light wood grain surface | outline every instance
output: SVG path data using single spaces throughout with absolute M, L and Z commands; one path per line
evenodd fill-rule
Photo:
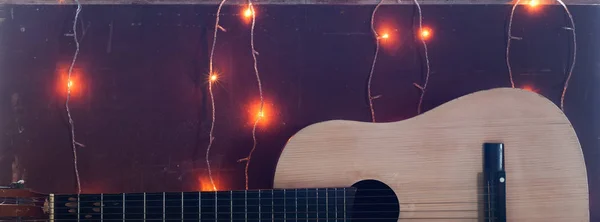
M 369 123 L 337 120 L 314 124 L 302 130 L 290 139 L 279 160 L 276 170 L 274 184 L 276 188 L 329 187 L 350 186 L 359 180 L 374 179 L 384 182 L 394 190 L 400 202 L 400 218 L 438 218 L 430 221 L 479 221 L 463 219 L 450 220 L 446 218 L 476 218 L 480 213 L 476 211 L 449 211 L 423 212 L 423 210 L 479 209 L 480 194 L 478 174 L 482 173 L 482 143 L 487 142 L 501 142 L 505 144 L 507 183 L 507 211 L 508 221 L 589 221 L 588 185 L 585 164 L 577 137 L 568 119 L 552 102 L 537 94 L 519 89 L 501 88 L 474 93 L 452 101 L 414 118 L 403 121 L 390 123 Z

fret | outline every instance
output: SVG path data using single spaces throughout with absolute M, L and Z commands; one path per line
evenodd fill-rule
M 287 219 L 286 200 L 287 202 L 286 197 L 286 190 L 283 190 L 283 202 L 284 216 L 283 214 L 284 218 L 284 221 L 288 220 Z
M 273 205 L 272 212 L 273 212 L 272 216 L 272 220 L 275 221 L 286 221 L 284 220 L 285 214 L 284 215 L 285 207 L 285 202 L 284 198 L 285 190 L 279 189 L 275 190 L 271 190 L 271 191 L 273 195 L 272 201 L 273 199 Z
M 309 221 L 305 218 L 308 218 L 308 204 L 307 199 L 308 189 L 304 189 L 300 190 L 297 190 L 298 198 L 295 198 L 298 200 L 298 204 L 296 204 L 297 208 L 296 213 L 296 217 L 299 219 L 296 221 Z
M 345 188 L 337 188 L 336 191 L 336 202 L 337 200 L 336 207 L 336 218 L 338 218 L 337 221 L 342 222 L 346 222 L 346 211 L 345 213 L 346 205 L 346 201 Z
M 184 219 L 184 194 L 185 193 L 181 192 L 181 207 L 180 205 L 181 211 L 181 221 L 185 220 Z
M 297 221 L 297 189 L 287 189 L 289 190 L 284 190 L 284 221 Z
M 346 190 L 344 187 L 343 192 L 343 216 L 344 222 L 348 221 L 347 220 L 347 213 L 346 209 L 347 205 L 346 194 Z
M 224 191 L 220 192 L 216 192 L 217 197 L 216 195 L 217 202 L 216 200 L 217 205 L 216 210 L 217 208 L 217 215 L 218 217 L 216 221 L 231 221 L 231 216 L 232 212 L 230 208 L 231 204 L 231 200 L 230 194 L 232 194 L 228 191 Z
M 275 209 L 274 204 L 274 190 L 271 190 L 271 207 L 272 205 L 271 210 L 271 221 L 274 222 L 274 214 L 275 216 L 274 209 Z
M 124 222 L 126 218 L 125 217 L 126 213 L 125 209 L 126 209 L 125 197 L 125 193 L 123 193 L 122 196 L 122 219 Z
M 182 202 L 183 204 L 182 209 L 184 221 L 199 221 L 201 220 L 200 213 L 201 215 L 200 208 L 200 192 L 183 192 L 182 195 L 183 195 Z
M 260 201 L 259 205 L 261 210 L 260 214 L 261 222 L 264 221 L 273 221 L 273 199 L 272 190 L 260 190 Z
M 230 197 L 229 195 L 230 199 L 230 220 L 233 220 L 233 193 L 234 192 L 230 191 Z
M 128 221 L 131 220 L 139 220 L 144 218 L 144 197 L 143 193 L 129 193 L 127 194 L 123 194 L 124 202 L 124 214 L 124 220 Z
M 124 202 L 122 198 L 123 194 L 104 194 L 103 197 L 103 202 L 104 207 L 102 208 L 103 212 L 102 211 L 103 218 L 101 219 L 109 221 L 122 220 L 123 218 L 123 206 Z
M 163 222 L 165 221 L 166 215 L 165 217 L 166 212 L 165 199 L 165 192 L 163 192 L 162 195 L 162 216 Z
M 79 221 L 87 216 L 88 217 L 89 217 L 93 216 L 87 213 L 93 213 L 92 208 L 93 204 L 91 203 L 92 202 L 88 203 L 89 199 L 87 197 L 85 201 L 81 201 L 81 198 L 84 197 L 83 195 L 79 194 L 78 193 L 76 197 L 77 205 L 77 221 Z M 86 205 L 84 209 L 89 212 L 85 212 L 85 216 L 81 211 L 81 204 L 85 204 Z
M 204 221 L 217 221 L 217 208 L 215 202 L 217 200 L 216 196 L 216 192 L 202 192 L 200 193 L 201 199 L 201 208 L 200 206 L 201 214 L 201 219 Z
M 182 211 L 182 204 L 183 198 L 182 192 L 166 192 L 168 193 L 163 193 L 164 201 L 163 200 L 164 210 L 164 214 L 163 221 L 174 221 L 178 220 L 181 221 L 183 216 Z
M 326 215 L 327 221 L 331 221 L 336 222 L 338 221 L 337 213 L 336 208 L 337 210 L 336 192 L 337 188 L 330 188 L 326 189 Z
M 316 194 L 316 220 L 317 222 L 319 219 L 319 191 L 317 187 L 315 192 Z
M 248 220 L 248 199 L 247 190 L 244 190 L 244 206 L 245 218 L 245 222 L 249 221 Z
M 317 200 L 318 198 L 317 206 L 318 204 L 317 209 L 318 217 L 317 221 L 327 221 L 327 217 L 328 215 L 327 211 L 328 207 L 327 194 L 327 189 L 317 189 Z
M 104 219 L 104 194 L 100 194 L 100 220 L 103 221 Z
M 146 199 L 145 204 L 146 214 L 145 212 L 146 220 L 152 221 L 163 220 L 163 193 L 146 193 L 145 196 Z
M 215 221 L 218 221 L 219 218 L 218 215 L 219 217 L 218 212 L 218 205 L 217 192 L 215 188 L 214 195 L 214 204 L 215 208 L 214 206 L 215 214 Z
M 325 215 L 326 215 L 325 217 L 328 222 L 329 220 L 329 195 L 328 188 L 325 188 Z
M 231 199 L 230 197 L 231 214 L 231 221 L 238 222 L 248 221 L 246 206 L 247 207 L 246 198 L 247 200 L 247 191 L 234 191 L 230 193 Z M 256 220 L 256 216 L 252 219 Z
M 315 220 L 318 218 L 318 198 L 317 190 L 319 189 L 307 189 L 307 197 L 306 195 L 307 203 L 307 214 L 306 221 L 310 221 Z
M 249 221 L 253 222 L 260 221 L 261 217 L 261 212 L 259 204 L 261 199 L 259 193 L 260 195 L 260 190 L 259 192 L 253 191 L 249 191 L 251 192 L 245 192 L 245 195 L 247 195 L 246 201 L 247 215 L 248 221 Z
M 201 203 L 202 199 L 201 192 L 198 192 L 198 216 L 199 220 L 202 220 L 202 207 Z
M 76 212 L 78 221 L 83 219 L 84 220 L 98 220 L 101 216 L 99 212 L 100 211 L 99 206 L 100 204 L 98 195 L 80 194 L 82 195 L 77 195 L 77 208 Z
M 307 222 L 309 221 L 309 199 L 310 201 L 309 196 L 309 189 L 304 190 L 306 191 L 305 195 L 306 205 L 306 214 L 305 218 Z
M 338 209 L 338 196 L 337 198 L 338 189 L 336 188 L 334 188 L 334 196 L 335 204 L 334 202 L 335 208 L 335 221 L 337 222 L 339 220 Z
M 350 221 L 352 221 L 351 215 L 352 215 L 353 208 L 354 198 L 356 192 L 356 188 L 344 188 L 344 202 L 345 200 L 344 207 L 344 216 L 345 220 Z
M 82 214 L 81 216 L 80 206 L 81 206 L 80 200 L 81 198 L 79 193 L 77 196 L 77 221 L 78 222 L 79 222 L 81 218 Z
M 147 218 L 146 217 L 147 212 L 146 209 L 146 194 L 144 191 L 143 196 L 143 215 L 144 213 L 143 218 L 143 219 L 145 222 Z

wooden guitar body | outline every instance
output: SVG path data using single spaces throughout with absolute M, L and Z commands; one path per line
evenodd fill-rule
M 566 221 L 570 222 L 589 221 L 588 187 L 586 169 L 581 149 L 575 132 L 565 115 L 550 101 L 535 93 L 518 89 L 501 88 L 474 93 L 449 102 L 414 118 L 398 122 L 386 123 L 371 123 L 336 120 L 315 124 L 305 128 L 292 137 L 284 148 L 277 166 L 274 181 L 274 188 L 337 187 L 348 187 L 359 181 L 373 179 L 383 182 L 393 190 L 399 202 L 400 210 L 399 221 L 481 221 L 481 202 L 482 145 L 486 142 L 497 142 L 505 144 L 507 221 Z

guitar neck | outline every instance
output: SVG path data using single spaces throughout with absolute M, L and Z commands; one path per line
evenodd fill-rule
M 292 219 L 304 220 L 309 219 L 337 219 L 342 220 L 349 218 L 356 188 L 312 188 L 310 189 L 286 189 L 206 192 L 176 192 L 142 193 L 94 194 L 64 194 L 50 196 L 50 219 L 63 220 L 155 220 L 196 220 L 233 221 L 281 220 Z

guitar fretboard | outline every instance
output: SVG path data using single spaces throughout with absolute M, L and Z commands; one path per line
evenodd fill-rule
M 59 221 L 115 221 L 119 220 L 154 221 L 244 221 L 313 221 L 317 219 L 321 221 L 349 221 L 350 214 L 356 188 L 315 188 L 313 189 L 284 189 L 239 191 L 196 192 L 129 193 L 107 194 L 54 195 L 54 200 L 51 204 L 54 210 L 54 218 Z

